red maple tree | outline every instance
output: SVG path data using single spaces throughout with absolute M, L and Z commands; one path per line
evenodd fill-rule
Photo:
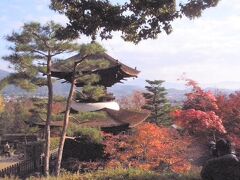
M 222 93 L 218 93 L 216 96 L 219 109 L 218 113 L 221 118 L 222 118 L 224 125 L 228 131 L 229 131 L 236 134 L 239 133 L 240 129 L 240 108 L 239 110 L 240 104 L 240 91 L 237 91 L 229 95 L 227 95 Z
M 240 103 L 240 91 L 237 91 L 229 95 L 219 92 L 216 96 L 217 101 L 219 109 L 218 114 L 222 119 L 223 121 L 223 123 L 229 133 L 228 132 L 228 137 L 235 146 L 236 150 L 240 151 L 240 133 L 239 135 L 240 127 L 240 109 L 239 111 Z
M 193 109 L 202 111 L 206 112 L 207 111 L 212 111 L 216 112 L 218 109 L 217 100 L 213 93 L 210 91 L 205 91 L 201 88 L 197 82 L 191 79 L 184 79 L 186 82 L 186 86 L 190 87 L 192 88 L 191 92 L 187 93 L 186 96 L 187 97 L 186 101 L 184 101 L 183 105 L 183 109 Z
M 223 125 L 221 118 L 214 113 L 216 112 L 210 111 L 206 112 L 198 110 L 193 109 L 190 109 L 186 110 L 177 110 L 174 112 L 175 122 L 177 125 L 188 130 L 191 134 L 203 133 L 217 131 L 220 133 L 226 133 L 226 131 Z
M 130 167 L 136 167 L 144 169 L 162 171 L 169 170 L 180 173 L 181 172 L 185 172 L 189 170 L 191 166 L 186 157 L 185 151 L 191 140 L 181 137 L 174 129 L 159 127 L 157 125 L 146 123 L 137 127 L 132 135 L 126 135 L 108 136 L 106 143 L 106 153 L 110 155 L 110 160 L 107 165 L 111 167 L 116 167 L 121 166 L 129 168 Z
M 186 81 L 186 85 L 192 88 L 191 92 L 186 94 L 186 100 L 184 101 L 182 110 L 174 110 L 176 111 L 172 113 L 175 119 L 175 123 L 189 132 L 193 134 L 199 133 L 212 132 L 226 133 L 226 131 L 223 125 L 222 120 L 216 113 L 219 109 L 215 95 L 211 92 L 209 91 L 205 91 L 200 87 L 196 81 L 189 79 L 183 79 Z

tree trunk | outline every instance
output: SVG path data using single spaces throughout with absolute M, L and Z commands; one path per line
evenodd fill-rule
M 55 169 L 55 175 L 58 176 L 59 176 L 61 167 L 61 164 L 63 151 L 66 135 L 69 120 L 69 116 L 71 108 L 71 104 L 74 91 L 75 86 L 75 82 L 76 76 L 75 78 L 76 73 L 76 69 L 79 63 L 80 63 L 88 56 L 83 56 L 82 59 L 77 62 L 75 62 L 74 67 L 72 79 L 71 86 L 69 94 L 67 101 L 66 109 L 64 119 L 64 123 L 61 136 L 59 145 L 57 161 Z
M 56 173 L 56 176 L 59 176 L 61 167 L 61 164 L 63 151 L 66 135 L 69 119 L 69 116 L 71 108 L 71 104 L 74 91 L 75 83 L 74 79 L 73 82 L 72 81 L 71 86 L 69 94 L 67 101 L 66 109 L 64 118 L 64 122 L 62 131 L 59 145 L 57 161 L 55 173 Z
M 61 167 L 61 165 L 63 150 L 66 136 L 67 128 L 68 128 L 69 116 L 71 108 L 71 104 L 74 91 L 75 85 L 75 80 L 76 68 L 79 63 L 84 60 L 85 57 L 83 57 L 79 62 L 75 62 L 74 67 L 72 79 L 71 86 L 69 93 L 69 95 L 67 101 L 66 109 L 64 119 L 64 123 L 60 140 L 58 152 L 57 162 L 55 171 L 55 175 L 58 176 L 59 176 Z
M 51 58 L 49 54 L 47 62 L 47 77 L 48 95 L 47 113 L 47 117 L 45 127 L 45 148 L 44 169 L 44 175 L 47 176 L 49 175 L 49 168 L 50 150 L 50 126 L 52 111 L 53 95 L 53 91 L 51 75 Z

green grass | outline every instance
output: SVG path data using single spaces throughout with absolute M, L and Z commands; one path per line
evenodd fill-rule
M 57 178 L 53 176 L 50 180 L 111 180 L 159 180 L 200 180 L 200 177 L 193 175 L 182 175 L 182 176 L 174 174 L 159 174 L 155 172 L 151 171 L 146 171 L 138 169 L 126 169 L 121 168 L 117 169 L 108 169 L 91 173 L 86 173 L 81 175 L 75 174 L 66 173 Z
M 56 177 L 52 176 L 48 178 L 41 178 L 31 177 L 27 179 L 29 180 L 201 180 L 199 176 L 199 175 L 190 174 L 186 175 L 179 175 L 171 173 L 167 174 L 161 174 L 151 171 L 146 171 L 138 169 L 126 169 L 120 168 L 118 169 L 108 169 L 100 171 L 90 173 L 80 174 L 74 174 L 67 172 L 62 173 L 59 177 Z M 3 180 L 17 180 L 19 179 L 13 178 L 6 178 Z

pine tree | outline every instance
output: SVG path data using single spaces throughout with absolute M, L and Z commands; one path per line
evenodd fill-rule
M 30 116 L 29 123 L 32 124 L 33 124 L 37 122 L 41 122 L 45 120 L 46 119 L 47 111 L 46 106 L 47 108 L 47 99 L 32 98 L 33 106 L 29 111 L 31 114 L 31 118 Z
M 165 88 L 161 86 L 164 81 L 160 80 L 153 80 L 155 81 L 146 80 L 146 82 L 150 85 L 145 87 L 148 92 L 144 93 L 143 94 L 146 100 L 146 103 L 143 107 L 143 109 L 149 110 L 151 113 L 149 120 L 151 123 L 155 123 L 159 125 L 168 125 L 171 123 L 171 119 L 169 114 L 170 110 L 171 107 L 169 102 L 166 97 L 166 95 L 167 93 Z
M 11 63 L 16 73 L 12 73 L 12 74 L 1 81 L 0 87 L 4 88 L 3 87 L 9 84 L 13 84 L 18 86 L 24 89 L 30 90 L 34 90 L 38 86 L 47 85 L 48 89 L 48 93 L 47 114 L 45 130 L 46 139 L 45 148 L 45 155 L 44 170 L 45 176 L 49 174 L 50 141 L 50 125 L 52 110 L 53 96 L 53 92 L 51 72 L 52 61 L 58 57 L 58 55 L 75 51 L 79 49 L 78 45 L 70 40 L 58 40 L 56 37 L 56 31 L 64 27 L 59 24 L 57 24 L 51 21 L 44 25 L 37 22 L 25 23 L 20 32 L 14 32 L 6 37 L 6 40 L 13 44 L 9 49 L 11 50 L 11 54 L 7 56 L 3 57 L 3 59 Z M 47 79 L 40 76 L 40 72 L 46 75 Z
M 80 50 L 81 58 L 77 61 L 75 62 L 71 79 L 71 85 L 69 93 L 67 100 L 66 108 L 64 118 L 63 128 L 61 134 L 60 142 L 59 144 L 57 160 L 55 172 L 56 176 L 59 176 L 60 172 L 63 150 L 67 132 L 67 130 L 69 122 L 69 117 L 71 108 L 71 104 L 76 94 L 75 95 L 76 89 L 75 84 L 78 82 L 85 82 L 85 85 L 80 92 L 80 96 L 85 96 L 85 98 L 89 98 L 91 102 L 92 101 L 97 101 L 101 98 L 107 95 L 104 87 L 102 86 L 94 86 L 93 84 L 99 81 L 99 76 L 93 72 L 92 71 L 93 67 L 96 68 L 105 68 L 109 66 L 109 64 L 104 59 L 100 61 L 97 62 L 93 60 L 89 60 L 88 57 L 89 56 L 93 54 L 101 54 L 105 52 L 105 49 L 99 44 L 95 42 L 92 42 L 92 43 L 84 45 L 81 46 Z M 77 67 L 81 69 L 81 71 L 77 73 L 76 71 Z M 83 100 L 84 98 L 77 96 L 78 100 Z M 85 74 L 81 73 L 84 71 L 88 71 L 90 73 Z

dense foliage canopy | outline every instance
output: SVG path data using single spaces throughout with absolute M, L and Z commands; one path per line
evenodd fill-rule
M 20 32 L 14 32 L 5 39 L 11 43 L 9 49 L 12 53 L 3 57 L 4 60 L 10 62 L 12 68 L 17 72 L 11 74 L 7 77 L 1 81 L 1 88 L 3 88 L 9 84 L 13 84 L 27 90 L 34 90 L 38 86 L 46 85 L 46 80 L 39 75 L 40 71 L 41 72 L 46 74 L 45 62 L 50 60 L 54 60 L 54 57 L 60 54 L 65 53 L 72 52 L 78 50 L 79 46 L 77 44 L 67 40 L 61 41 L 58 40 L 55 35 L 57 30 L 62 27 L 60 24 L 57 24 L 51 21 L 43 25 L 37 22 L 25 23 Z
M 217 131 L 220 133 L 226 133 L 225 127 L 224 126 L 222 120 L 217 114 L 218 107 L 217 102 L 215 95 L 211 92 L 209 91 L 207 92 L 202 89 L 196 82 L 190 79 L 183 79 L 187 82 L 186 85 L 192 88 L 191 92 L 186 94 L 186 100 L 184 101 L 182 110 L 177 110 L 172 114 L 174 115 L 176 124 L 185 129 L 192 134 L 197 133 L 212 132 Z
M 51 4 L 50 7 L 54 10 L 67 16 L 69 20 L 66 29 L 62 29 L 63 31 L 59 32 L 59 37 L 63 38 L 66 37 L 75 37 L 81 34 L 94 37 L 99 34 L 102 39 L 107 39 L 112 37 L 112 32 L 117 31 L 122 32 L 122 38 L 127 41 L 131 41 L 137 43 L 143 39 L 156 38 L 158 34 L 162 33 L 164 31 L 168 34 L 172 32 L 172 26 L 171 24 L 175 19 L 180 18 L 184 15 L 190 19 L 201 16 L 203 10 L 217 5 L 220 0 L 190 0 L 186 3 L 182 3 L 177 6 L 175 0 L 137 0 L 123 1 L 123 4 L 114 3 L 108 0 L 90 0 L 92 1 L 84 0 L 51 0 Z
M 186 153 L 185 155 L 187 145 L 189 145 L 190 141 L 188 138 L 181 137 L 174 129 L 165 128 L 149 123 L 138 126 L 132 135 L 121 135 L 114 136 L 110 135 L 106 136 L 105 141 L 106 148 L 105 150 L 108 155 L 110 159 L 107 166 L 112 168 L 115 167 L 125 167 L 123 168 L 137 167 L 143 169 L 152 170 L 156 170 L 161 172 L 165 171 L 184 172 L 188 171 L 190 168 L 190 164 L 186 158 Z

